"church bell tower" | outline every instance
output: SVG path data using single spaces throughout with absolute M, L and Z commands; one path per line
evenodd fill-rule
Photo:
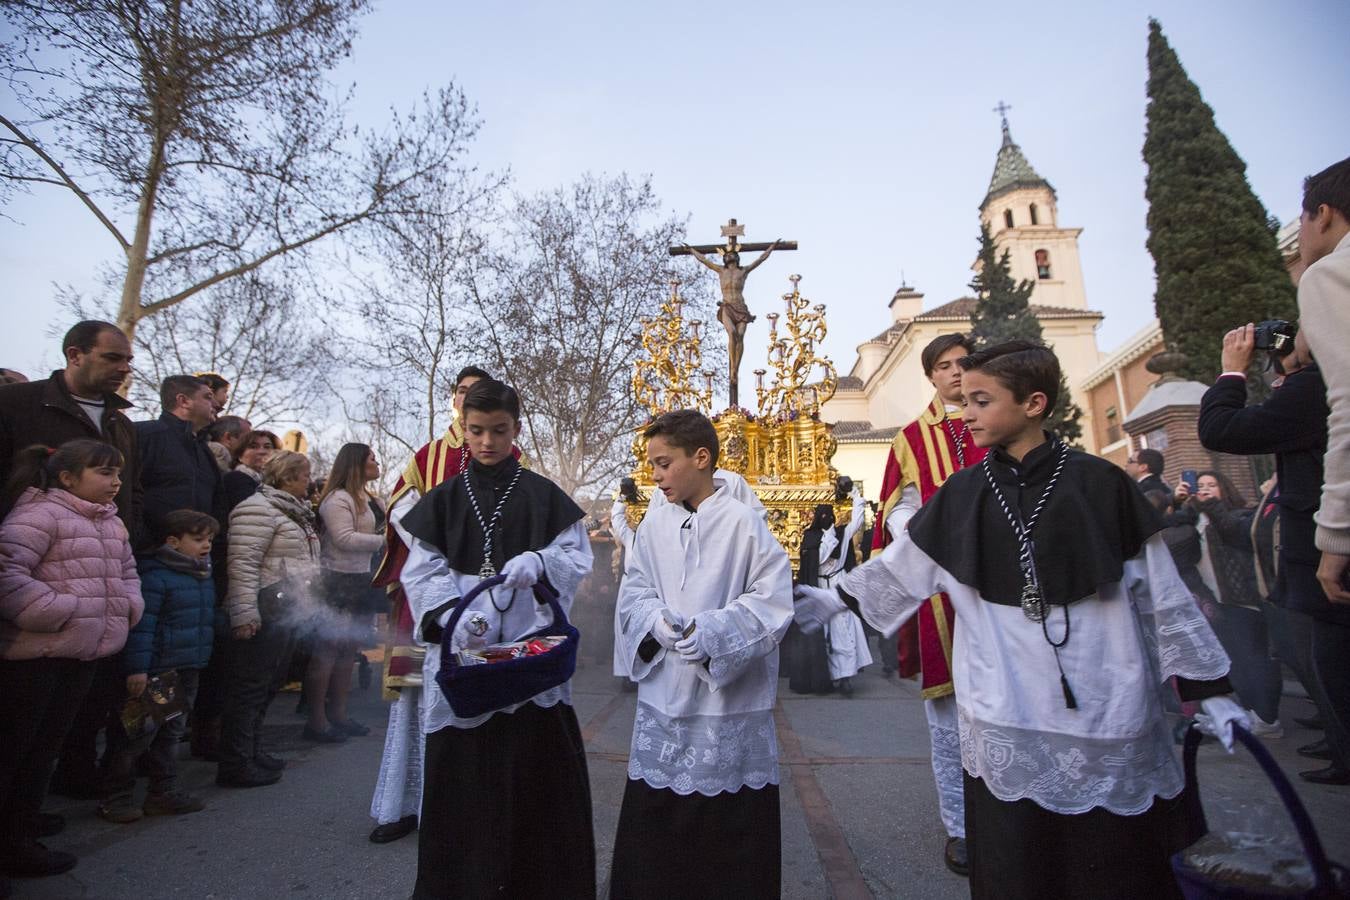
M 1011 136 L 1005 106 L 1001 104 L 998 109 L 1002 114 L 1002 142 L 987 193 L 980 207 L 981 220 L 988 227 L 997 247 L 1010 252 L 1011 275 L 1016 280 L 1029 279 L 1036 283 L 1031 299 L 1033 304 L 1085 310 L 1087 305 L 1078 248 L 1078 238 L 1082 228 L 1060 228 L 1058 221 L 1056 192 L 1050 184 L 1035 171 Z

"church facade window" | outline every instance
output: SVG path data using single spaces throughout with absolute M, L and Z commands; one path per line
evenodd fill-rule
M 1035 250 L 1035 259 L 1038 278 L 1042 280 L 1048 280 L 1052 278 L 1050 259 L 1048 251 L 1043 249 Z
M 1036 203 L 1031 203 L 1029 206 L 1029 216 L 1031 225 L 1039 225 L 1038 216 L 1038 209 Z
M 1012 209 L 1006 209 L 1004 212 L 1004 219 L 1006 227 L 1010 228 L 1014 227 L 1014 221 Z

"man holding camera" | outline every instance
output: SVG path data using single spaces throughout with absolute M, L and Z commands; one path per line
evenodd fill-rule
M 1224 372 L 1202 399 L 1198 428 L 1202 444 L 1210 450 L 1245 455 L 1275 453 L 1279 534 L 1277 568 L 1269 599 L 1276 608 L 1267 610 L 1271 626 L 1290 636 L 1298 658 L 1289 662 L 1297 669 L 1311 673 L 1309 688 L 1326 722 L 1330 767 L 1301 773 L 1302 778 L 1315 783 L 1350 784 L 1350 748 L 1329 711 L 1345 703 L 1350 681 L 1345 676 L 1345 663 L 1313 652 L 1318 629 L 1350 629 L 1350 607 L 1331 603 L 1317 580 L 1319 554 L 1314 542 L 1314 521 L 1323 479 L 1323 461 L 1327 448 L 1326 391 L 1318 365 L 1313 361 L 1304 332 L 1285 322 L 1265 322 L 1233 329 L 1224 336 L 1221 362 Z M 1268 352 L 1273 366 L 1284 379 L 1264 402 L 1247 407 L 1246 373 L 1258 348 Z M 1315 745 L 1303 750 L 1325 751 Z

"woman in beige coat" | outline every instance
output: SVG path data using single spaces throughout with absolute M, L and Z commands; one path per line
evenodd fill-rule
M 259 750 L 260 727 L 288 664 L 296 625 L 313 614 L 313 596 L 318 573 L 319 543 L 313 512 L 305 501 L 310 479 L 310 463 L 303 454 L 278 450 L 264 465 L 259 492 L 239 503 L 229 517 L 229 590 L 227 606 L 233 636 L 227 659 L 226 694 L 217 784 L 249 788 L 279 781 L 284 762 Z
M 348 443 L 339 450 L 318 507 L 323 527 L 321 550 L 324 602 L 315 624 L 315 642 L 305 678 L 305 693 L 308 699 L 308 722 L 303 734 L 306 739 L 323 743 L 336 743 L 369 733 L 369 729 L 346 714 L 355 654 L 360 641 L 370 633 L 375 604 L 382 603 L 383 592 L 371 586 L 373 556 L 384 548 L 383 512 L 377 518 L 374 500 L 366 485 L 380 476 L 380 468 L 372 448 L 362 443 Z

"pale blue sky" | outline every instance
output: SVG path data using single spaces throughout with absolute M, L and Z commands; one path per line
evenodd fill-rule
M 887 326 L 887 302 L 904 273 L 933 306 L 965 293 L 978 232 L 977 207 L 988 184 L 1000 138 L 995 102 L 1008 101 L 1013 134 L 1036 169 L 1057 188 L 1061 224 L 1085 229 L 1080 242 L 1089 306 L 1106 313 L 1098 344 L 1107 352 L 1144 325 L 1152 314 L 1153 264 L 1145 249 L 1144 134 L 1147 18 L 1155 15 L 1240 156 L 1260 200 L 1283 222 L 1296 217 L 1302 177 L 1350 154 L 1350 5 L 1345 2 L 1047 2 L 1035 4 L 865 3 L 683 4 L 599 3 L 442 3 L 389 1 L 365 20 L 352 59 L 338 75 L 356 83 L 355 119 L 375 126 L 388 104 L 406 106 L 420 89 L 455 79 L 478 106 L 485 124 L 472 156 L 483 169 L 510 168 L 521 191 L 551 187 L 587 171 L 650 173 L 667 207 L 691 214 L 691 241 L 716 241 L 719 225 L 732 215 L 747 225 L 747 240 L 798 239 L 802 250 L 775 256 L 751 277 L 746 297 L 756 313 L 775 308 L 789 273 L 802 273 L 804 294 L 830 307 L 828 350 L 844 373 L 858 343 Z M 42 375 L 59 357 L 46 330 L 60 316 L 52 300 L 54 280 L 88 290 L 95 266 L 111 259 L 115 247 L 84 211 L 53 188 L 19 200 L 0 227 L 6 328 L 0 330 L 0 364 Z M 745 369 L 759 364 L 765 332 L 751 328 Z

